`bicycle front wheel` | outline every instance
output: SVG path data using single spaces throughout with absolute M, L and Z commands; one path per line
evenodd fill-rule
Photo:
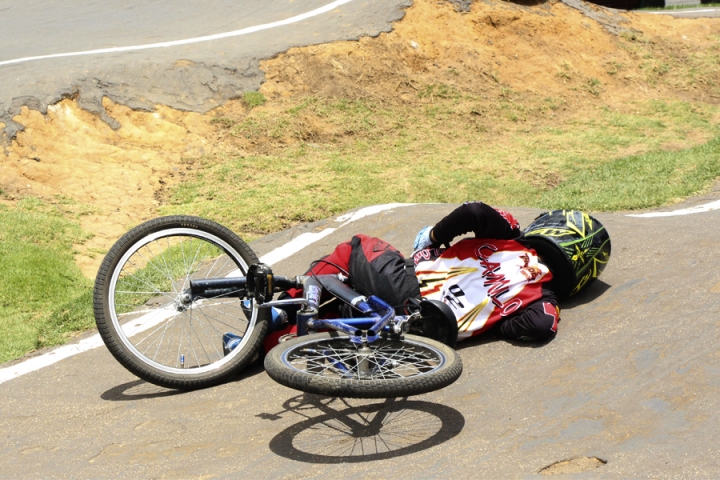
M 438 342 L 413 335 L 405 335 L 403 340 L 381 339 L 363 346 L 351 342 L 349 337 L 335 332 L 328 332 L 299 337 L 279 344 L 269 352 L 265 359 L 265 369 L 271 378 L 282 385 L 305 392 L 328 396 L 360 398 L 384 398 L 416 395 L 433 391 L 446 387 L 458 379 L 462 372 L 462 361 L 454 350 Z
M 241 298 L 239 290 L 210 298 L 193 298 L 188 291 L 190 280 L 244 276 L 249 266 L 258 261 L 249 246 L 230 230 L 216 223 L 196 217 L 173 216 L 155 219 L 142 224 L 125 234 L 111 249 L 104 260 L 97 275 L 94 292 L 94 310 L 98 329 L 109 350 L 124 367 L 142 379 L 167 388 L 188 389 L 203 388 L 220 383 L 249 364 L 258 353 L 267 328 L 267 311 Z M 231 352 L 224 349 L 225 334 L 234 335 L 237 345 Z

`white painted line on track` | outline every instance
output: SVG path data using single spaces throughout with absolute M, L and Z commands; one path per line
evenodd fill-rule
M 307 246 L 329 235 L 338 229 L 343 227 L 362 218 L 395 208 L 410 206 L 416 204 L 409 204 L 393 203 L 366 207 L 354 212 L 340 216 L 335 221 L 342 224 L 336 228 L 329 228 L 317 233 L 306 233 L 299 236 L 292 240 L 288 243 L 270 252 L 259 259 L 263 263 L 271 265 L 285 259 L 298 252 Z
M 355 212 L 338 217 L 335 221 L 342 224 L 335 228 L 328 228 L 316 233 L 304 233 L 260 258 L 261 262 L 271 265 L 287 258 L 326 236 L 343 227 L 362 218 L 395 208 L 410 206 L 415 204 L 395 204 L 377 205 L 363 208 Z M 75 343 L 63 346 L 46 353 L 6 368 L 0 369 L 0 384 L 48 366 L 75 355 L 103 346 L 104 344 L 99 333 Z M 170 309 L 165 312 L 157 310 L 144 315 L 131 323 L 134 330 L 130 335 L 146 329 L 160 323 L 176 313 L 175 309 Z
M 669 15 L 673 14 L 696 13 L 701 13 L 714 12 L 718 9 L 696 9 L 698 10 L 690 9 L 671 9 L 666 11 L 655 11 L 643 12 L 650 14 L 664 14 Z
M 333 233 L 337 228 L 328 228 L 318 232 L 311 232 L 303 233 L 286 244 L 270 252 L 259 259 L 261 263 L 272 265 L 281 261 L 300 251 L 304 248 L 312 244 Z M 236 275 L 240 272 L 234 274 Z
M 707 212 L 720 209 L 720 200 L 706 204 L 679 210 L 664 212 L 651 212 L 639 214 L 627 214 L 628 217 L 645 218 L 666 217 L 687 215 Z
M 223 39 L 240 36 L 295 23 L 329 12 L 342 5 L 349 3 L 354 0 L 337 0 L 324 6 L 308 12 L 287 19 L 228 32 L 181 40 L 155 43 L 150 44 L 107 48 L 84 51 L 26 57 L 22 58 L 0 61 L 0 66 L 22 63 L 39 60 L 90 55 L 127 52 L 151 49 L 172 47 Z

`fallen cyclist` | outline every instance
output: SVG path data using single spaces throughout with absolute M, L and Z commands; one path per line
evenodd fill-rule
M 413 256 L 407 260 L 393 247 L 380 239 L 360 234 L 337 246 L 331 254 L 313 263 L 308 273 L 317 275 L 341 273 L 348 276 L 351 287 L 365 295 L 376 295 L 397 309 L 409 309 L 420 304 L 431 305 L 453 324 L 448 328 L 425 324 L 417 333 L 453 346 L 456 340 L 490 332 L 502 338 L 529 341 L 549 341 L 556 335 L 560 316 L 558 301 L 581 290 L 598 277 L 608 262 L 611 250 L 610 236 L 600 222 L 584 212 L 559 210 L 542 214 L 523 230 L 511 214 L 480 202 L 468 202 L 457 208 L 435 225 L 423 228 L 415 238 Z M 295 335 L 294 310 L 272 308 L 272 333 L 265 339 L 265 349 L 269 350 L 279 342 Z M 327 318 L 352 316 L 351 308 L 336 299 L 323 306 L 319 316 Z M 302 290 L 291 290 L 283 294 L 294 298 L 302 296 Z M 226 351 L 231 350 L 234 337 L 225 335 Z M 464 238 L 451 245 L 452 240 L 471 232 L 475 238 Z

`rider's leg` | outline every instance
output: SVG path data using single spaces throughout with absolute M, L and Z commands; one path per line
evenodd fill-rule
M 531 341 L 548 341 L 555 337 L 560 319 L 560 311 L 555 295 L 548 292 L 544 297 L 531 304 L 519 313 L 502 321 L 492 329 L 492 332 L 504 338 Z

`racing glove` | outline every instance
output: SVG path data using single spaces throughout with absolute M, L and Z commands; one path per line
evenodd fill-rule
M 431 226 L 427 226 L 420 230 L 415 239 L 413 247 L 414 251 L 421 250 L 429 247 L 435 243 L 432 239 L 431 235 L 433 227 Z

